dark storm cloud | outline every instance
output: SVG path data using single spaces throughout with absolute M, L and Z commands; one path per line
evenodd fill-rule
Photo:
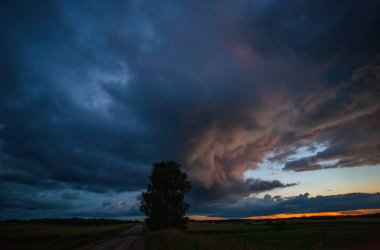
M 0 189 L 0 203 L 1 209 L 5 211 L 20 210 L 28 210 L 32 211 L 41 210 L 63 210 L 75 208 L 78 208 L 78 206 L 66 201 L 66 198 L 62 199 L 55 194 L 49 193 L 49 189 L 44 188 L 34 187 L 17 184 L 1 184 Z M 53 189 L 56 192 L 60 191 L 57 189 Z M 4 219 L 4 215 L 0 217 Z
M 75 200 L 80 198 L 80 196 L 78 192 L 65 192 L 61 194 L 61 197 L 67 200 Z
M 70 188 L 66 186 L 45 188 L 46 187 L 4 183 L 0 185 L 0 208 L 2 212 L 0 216 L 0 220 L 7 219 L 25 219 L 47 217 L 76 217 L 80 216 L 87 217 L 125 218 L 125 216 L 141 216 L 138 209 L 141 200 L 135 199 L 139 192 L 109 192 L 105 195 L 100 195 L 90 191 L 79 191 L 74 188 Z
M 0 181 L 6 185 L 16 184 L 15 189 L 23 185 L 50 190 L 62 190 L 67 187 L 104 194 L 110 191 L 120 192 L 141 190 L 146 187 L 151 163 L 169 158 L 183 162 L 194 187 L 192 199 L 202 201 L 237 200 L 250 194 L 295 185 L 273 180 L 244 180 L 245 170 L 254 169 L 271 153 L 270 161 L 284 164 L 284 170 L 303 171 L 331 167 L 350 167 L 379 164 L 379 75 L 380 36 L 377 31 L 380 23 L 376 10 L 380 7 L 378 1 L 290 1 L 215 2 L 145 1 L 50 1 L 22 3 L 15 1 L 4 4 L 1 9 L 0 44 L 1 83 L 0 94 Z M 311 158 L 287 161 L 299 147 L 323 143 L 328 147 Z M 323 165 L 323 161 L 337 160 L 336 165 Z M 7 204 L 15 198 L 8 197 Z
M 249 188 L 252 193 L 257 193 L 266 191 L 271 190 L 277 188 L 281 188 L 288 187 L 296 185 L 296 183 L 284 184 L 277 180 L 267 181 L 257 180 L 248 178 L 248 179 L 245 181 L 249 183 Z
M 380 207 L 380 194 L 355 193 L 339 195 L 322 196 L 310 197 L 308 193 L 305 193 L 298 196 L 286 198 L 279 196 L 266 195 L 262 198 L 257 198 L 255 197 L 246 199 L 236 204 L 230 206 L 226 206 L 222 209 L 216 211 L 218 212 L 212 214 L 216 216 L 239 218 L 253 216 L 259 216 L 283 213 L 299 213 L 322 212 L 328 212 L 361 209 L 376 209 Z
M 297 185 L 297 183 L 290 183 L 286 184 L 281 182 L 277 180 L 265 180 L 249 178 L 244 181 L 231 182 L 225 185 L 229 186 L 214 186 L 210 188 L 206 188 L 198 185 L 194 186 L 190 194 L 194 198 L 191 202 L 196 209 L 203 209 L 207 207 L 234 203 L 238 201 L 243 197 L 249 196 L 251 194 L 255 194 L 273 190 L 278 188 L 282 188 L 289 187 Z
M 250 41 L 255 50 L 268 55 L 272 55 L 276 53 L 283 53 L 283 50 L 290 50 L 309 61 L 328 62 L 334 61 L 333 72 L 329 72 L 328 76 L 337 79 L 350 73 L 362 62 L 366 62 L 378 56 L 380 37 L 379 32 L 374 32 L 380 24 L 376 9 L 380 4 L 374 0 L 364 1 L 359 4 L 355 0 L 343 1 L 305 1 L 293 0 L 291 1 L 275 1 L 260 8 L 256 8 L 255 15 L 250 15 L 251 9 L 247 10 L 247 20 L 243 33 Z
M 379 111 L 377 111 L 359 118 L 353 119 L 344 123 L 325 130 L 323 133 L 325 137 L 329 138 L 329 147 L 325 150 L 316 154 L 315 156 L 307 157 L 294 161 L 290 161 L 285 164 L 284 170 L 289 171 L 306 171 L 330 168 L 345 167 L 356 167 L 361 166 L 376 165 L 380 164 L 380 155 L 379 151 L 380 145 L 380 134 L 378 129 L 380 125 L 379 115 Z M 333 160 L 333 164 L 324 164 L 327 162 Z
M 97 112 L 107 99 L 97 82 L 88 78 L 86 72 L 92 68 L 103 66 L 95 56 L 102 53 L 91 55 L 91 50 L 102 49 L 93 44 L 83 49 L 76 32 L 66 16 L 63 6 L 59 3 L 26 4 L 16 3 L 4 9 L 3 24 L 7 24 L 7 45 L 14 48 L 6 50 L 7 54 L 13 53 L 3 65 L 14 65 L 11 71 L 3 71 L 10 77 L 3 80 L 1 108 L 3 128 L 1 132 L 2 150 L 7 157 L 9 167 L 2 177 L 18 182 L 43 182 L 50 179 L 61 182 L 72 183 L 80 187 L 96 190 L 106 190 L 110 188 L 135 190 L 143 187 L 140 180 L 144 180 L 149 171 L 141 160 L 144 156 L 149 163 L 150 147 L 144 143 L 143 128 L 132 129 L 133 117 L 125 113 L 122 121 L 116 123 L 112 119 L 104 119 L 101 111 Z M 100 79 L 100 84 L 110 82 L 115 85 L 119 83 L 102 75 L 105 80 Z M 23 18 L 16 17 L 23 14 Z

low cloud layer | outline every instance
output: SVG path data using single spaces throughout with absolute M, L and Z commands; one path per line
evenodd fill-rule
M 83 199 L 77 192 L 105 197 L 109 193 L 139 192 L 146 187 L 152 162 L 171 159 L 182 162 L 194 186 L 191 197 L 196 209 L 227 200 L 236 202 L 252 194 L 287 188 L 301 183 L 297 180 L 286 182 L 271 177 L 244 179 L 245 171 L 258 169 L 264 164 L 281 166 L 285 172 L 301 172 L 325 169 L 380 165 L 380 67 L 379 2 L 370 0 L 359 3 L 355 1 L 250 1 L 219 2 L 139 1 L 45 1 L 41 3 L 8 2 L 0 9 L 0 63 L 1 67 L 0 110 L 0 204 L 20 214 L 27 197 L 21 190 L 29 188 L 37 195 L 41 190 L 57 193 L 61 199 L 77 204 Z M 316 154 L 295 156 L 300 147 Z M 20 197 L 5 195 L 7 189 L 19 192 Z M 51 198 L 52 206 L 60 206 L 61 202 Z M 104 207 L 116 208 L 118 203 L 113 203 Z M 312 147 L 324 147 L 317 152 Z
M 380 207 L 380 194 L 354 193 L 339 195 L 320 196 L 312 197 L 307 193 L 296 196 L 290 197 L 272 196 L 268 194 L 262 198 L 254 197 L 245 199 L 232 205 L 225 205 L 224 207 L 214 210 L 210 206 L 209 210 L 202 210 L 202 212 L 210 215 L 228 218 L 239 218 L 253 216 L 260 216 L 284 213 L 303 213 L 324 212 L 343 211 L 361 209 L 376 209 Z

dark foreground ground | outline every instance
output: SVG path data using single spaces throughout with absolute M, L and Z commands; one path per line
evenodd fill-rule
M 259 221 L 195 222 L 191 222 L 186 232 L 173 230 L 145 231 L 145 238 L 141 234 L 142 239 L 146 242 L 146 248 L 151 250 L 166 249 L 164 250 L 199 249 L 221 250 L 228 249 L 380 249 L 380 218 L 347 218 L 346 219 L 312 220 L 289 220 Z M 129 244 L 127 240 L 133 235 L 126 233 L 134 225 L 130 223 L 106 223 L 101 221 L 96 223 L 85 223 L 81 222 L 71 223 L 57 223 L 51 221 L 30 223 L 22 222 L 0 223 L 0 250 L 17 249 L 36 249 L 40 250 L 49 249 L 135 249 L 138 244 Z
M 240 222 L 201 222 L 194 222 L 190 224 L 187 232 L 183 232 L 172 230 L 167 230 L 151 232 L 147 232 L 147 249 L 153 250 L 164 249 L 170 250 L 193 249 L 216 249 L 220 250 L 227 249 L 375 249 L 380 250 L 380 219 L 343 219 L 341 220 L 292 220 L 282 221 Z
M 94 242 L 79 248 L 77 250 L 145 250 L 145 238 L 144 234 L 143 225 L 135 225 L 126 231 L 120 234 L 115 235 L 111 237 Z
M 74 223 L 68 223 L 60 221 L 57 222 L 53 221 L 48 222 L 44 221 L 31 223 L 27 222 L 4 222 L 0 223 L 0 249 L 3 250 L 52 250 L 77 249 L 78 247 L 93 243 L 99 240 L 112 237 L 128 230 L 133 225 L 129 223 L 110 223 L 105 221 L 101 221 L 96 223 L 92 221 L 89 223 L 85 221 L 81 221 Z

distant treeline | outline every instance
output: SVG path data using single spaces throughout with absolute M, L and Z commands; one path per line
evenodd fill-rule
M 350 218 L 380 218 L 380 213 L 375 213 L 375 214 L 357 215 L 351 215 L 333 216 L 313 216 L 309 217 L 291 218 L 292 219 L 297 219 L 314 220 L 321 220 L 319 219 L 327 220 Z
M 216 220 L 203 220 L 199 221 L 195 220 L 191 220 L 189 221 L 196 222 L 209 222 L 218 224 L 219 223 L 228 222 L 232 222 L 253 221 L 268 221 L 275 220 L 273 221 L 282 220 L 328 220 L 356 218 L 380 218 L 380 213 L 373 213 L 375 214 L 357 215 L 351 215 L 331 216 L 315 216 L 305 217 L 307 216 L 301 217 L 281 218 L 277 218 L 271 219 L 267 218 L 259 219 L 236 219 Z
M 35 224 L 39 223 L 52 224 L 73 225 L 113 225 L 118 224 L 135 223 L 139 223 L 141 222 L 135 220 L 131 220 L 123 221 L 125 220 L 107 219 L 102 218 L 98 219 L 94 219 L 72 218 L 44 218 L 46 219 L 42 219 L 20 220 L 4 220 L 0 222 L 3 223 L 28 223 Z

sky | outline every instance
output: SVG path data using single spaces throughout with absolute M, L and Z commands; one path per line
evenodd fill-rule
M 186 199 L 192 204 L 189 214 L 202 217 L 237 218 L 289 213 L 307 213 L 380 209 L 380 32 L 379 1 L 277 0 L 205 1 L 165 1 L 55 0 L 51 1 L 3 1 L 0 11 L 0 219 L 21 219 L 55 217 L 141 218 L 139 207 L 142 192 L 147 186 L 153 162 L 173 160 L 181 163 L 193 187 Z

